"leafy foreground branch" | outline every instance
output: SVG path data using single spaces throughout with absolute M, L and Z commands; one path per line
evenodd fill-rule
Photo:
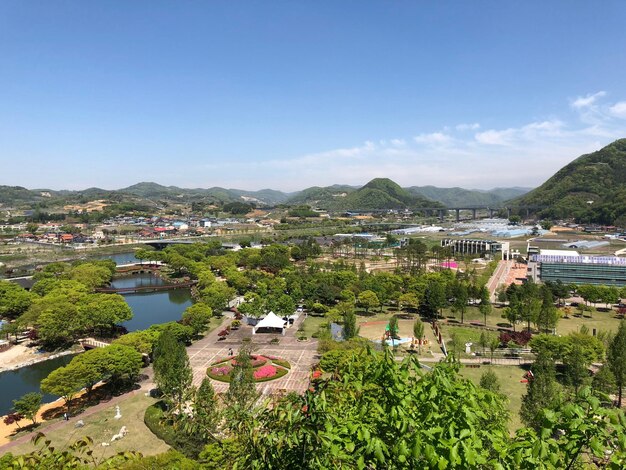
M 456 364 L 440 364 L 431 372 L 424 372 L 413 356 L 398 364 L 388 350 L 378 353 L 368 350 L 355 354 L 347 351 L 345 360 L 339 362 L 331 377 L 318 383 L 302 396 L 290 395 L 272 404 L 262 402 L 256 406 L 242 406 L 225 398 L 218 415 L 198 416 L 207 437 L 205 448 L 197 458 L 189 459 L 173 452 L 143 459 L 133 456 L 116 462 L 115 467 L 124 469 L 160 468 L 298 469 L 534 469 L 623 468 L 626 464 L 626 421 L 621 410 L 605 409 L 588 388 L 582 388 L 574 400 L 556 410 L 542 410 L 538 429 L 524 428 L 511 437 L 507 429 L 508 416 L 503 397 L 459 377 Z M 49 465 L 45 468 L 68 468 Z M 202 393 L 213 398 L 209 390 Z M 8 468 L 39 468 L 26 466 Z

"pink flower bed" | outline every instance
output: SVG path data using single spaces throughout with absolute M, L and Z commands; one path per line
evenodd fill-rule
M 231 374 L 230 373 L 232 369 L 230 366 L 223 366 L 221 367 L 213 367 L 211 370 L 211 374 L 218 376 L 227 376 L 225 375 Z
M 267 358 L 264 358 L 266 357 L 260 355 L 256 356 L 252 355 L 254 356 L 250 356 L 251 361 L 250 363 L 252 368 L 256 368 L 261 366 L 265 364 L 267 362 Z M 237 362 L 235 357 L 229 361 L 230 362 L 232 366 L 237 366 Z
M 268 378 L 272 377 L 276 375 L 277 371 L 276 367 L 275 367 L 271 365 L 265 365 L 255 370 L 253 375 L 256 380 L 261 379 Z

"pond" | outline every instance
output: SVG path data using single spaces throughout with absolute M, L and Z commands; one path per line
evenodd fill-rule
M 125 294 L 124 298 L 133 311 L 133 318 L 123 324 L 129 332 L 148 328 L 150 325 L 176 321 L 180 319 L 184 310 L 193 304 L 190 289 L 175 289 L 166 291 L 143 293 Z M 112 287 L 120 288 L 131 287 L 158 286 L 166 284 L 161 277 L 150 273 L 144 273 L 116 279 L 112 283 Z
M 109 259 L 114 261 L 117 265 L 121 265 L 134 263 L 138 263 L 141 261 L 135 257 L 135 252 L 128 252 L 124 253 L 121 253 L 103 256 L 99 256 L 94 259 Z
M 128 294 L 123 296 L 133 311 L 133 318 L 123 324 L 129 332 L 144 329 L 156 324 L 179 320 L 184 310 L 193 304 L 190 289 L 177 289 L 165 291 L 148 293 Z M 73 356 L 68 355 L 35 364 L 12 371 L 0 373 L 0 416 L 9 412 L 12 406 L 12 400 L 16 399 L 29 392 L 38 392 L 40 383 L 51 371 L 68 363 Z M 164 285 L 164 281 L 160 277 L 147 273 L 120 278 L 113 281 L 112 287 L 126 287 Z M 49 402 L 58 397 L 46 396 L 45 400 Z
M 40 391 L 40 382 L 52 371 L 69 363 L 74 355 L 65 355 L 14 370 L 0 373 L 0 416 L 7 414 L 11 410 L 13 405 L 12 400 L 17 399 L 27 393 Z M 51 402 L 59 398 L 51 395 L 44 395 L 44 402 Z

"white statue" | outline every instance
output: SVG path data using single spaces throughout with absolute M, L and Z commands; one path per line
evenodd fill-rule
M 123 416 L 121 414 L 119 405 L 116 405 L 116 415 L 114 417 L 115 419 L 119 419 Z

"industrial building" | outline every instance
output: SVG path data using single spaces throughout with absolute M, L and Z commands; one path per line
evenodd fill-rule
M 555 281 L 559 280 L 565 284 L 586 284 L 620 286 L 626 286 L 626 258 L 602 256 L 582 256 L 575 252 L 563 252 L 556 254 L 546 254 L 543 249 L 541 254 L 530 255 L 527 271 L 527 277 L 537 282 Z

